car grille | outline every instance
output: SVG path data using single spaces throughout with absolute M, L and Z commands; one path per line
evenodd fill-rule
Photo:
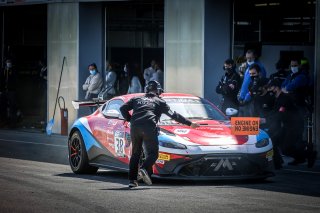
M 262 173 L 267 165 L 267 161 L 259 156 L 250 156 L 250 158 L 246 155 L 232 155 L 234 156 L 226 155 L 216 155 L 212 156 L 208 155 L 198 160 L 192 162 L 186 165 L 181 166 L 178 174 L 182 176 L 196 176 L 201 177 L 199 176 L 208 177 L 215 176 L 222 177 L 222 176 L 226 177 L 231 176 L 229 177 L 236 176 L 247 176 L 256 175 Z

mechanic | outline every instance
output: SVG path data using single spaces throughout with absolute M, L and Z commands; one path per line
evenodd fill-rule
M 223 69 L 225 72 L 221 79 L 216 87 L 216 93 L 221 94 L 222 96 L 222 100 L 220 105 L 220 109 L 221 109 L 223 113 L 226 113 L 226 109 L 229 108 L 233 108 L 238 110 L 238 103 L 237 96 L 239 89 L 241 85 L 240 75 L 236 72 L 235 68 L 235 64 L 233 60 L 231 59 L 226 59 L 224 63 Z
M 132 144 L 132 154 L 129 165 L 129 188 L 137 187 L 138 183 L 137 179 L 138 173 L 146 184 L 151 185 L 152 182 L 150 177 L 152 173 L 152 167 L 158 157 L 158 131 L 157 124 L 162 113 L 167 115 L 178 122 L 190 126 L 193 128 L 199 127 L 199 124 L 190 121 L 179 114 L 170 110 L 170 108 L 163 99 L 159 96 L 163 91 L 159 82 L 155 81 L 149 81 L 145 88 L 146 94 L 142 96 L 132 98 L 128 102 L 121 106 L 120 110 L 126 121 L 130 122 L 131 131 L 130 129 Z M 146 158 L 139 170 L 139 163 L 142 152 L 142 145 L 143 145 L 146 157 Z M 133 110 L 132 115 L 128 112 Z
M 279 147 L 283 154 L 292 157 L 294 160 L 288 163 L 290 165 L 295 165 L 303 163 L 308 159 L 308 166 L 309 168 L 313 167 L 316 159 L 317 153 L 316 151 L 311 152 L 307 152 L 306 145 L 302 142 L 303 128 L 303 116 L 301 112 L 295 104 L 291 96 L 285 93 L 281 89 L 281 82 L 277 79 L 273 79 L 269 84 L 269 90 L 273 91 L 276 97 L 275 102 L 272 113 L 267 119 L 269 123 L 270 130 L 268 132 L 271 138 L 274 145 L 274 161 L 276 169 L 281 169 L 283 161 L 280 153 L 277 147 Z

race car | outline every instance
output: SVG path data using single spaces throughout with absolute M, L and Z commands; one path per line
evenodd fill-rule
M 189 94 L 171 93 L 164 93 L 160 95 L 172 109 L 192 121 L 197 123 L 201 126 L 195 129 L 176 122 L 163 114 L 158 124 L 159 128 L 159 156 L 153 168 L 153 178 L 208 180 L 239 179 L 264 179 L 274 175 L 272 141 L 266 132 L 259 128 L 258 135 L 232 135 L 230 118 L 220 111 L 214 104 L 203 98 Z M 68 142 L 69 161 L 72 171 L 77 174 L 94 173 L 100 168 L 128 171 L 128 167 L 131 155 L 130 123 L 126 122 L 122 116 L 119 109 L 123 104 L 135 96 L 144 95 L 140 94 L 131 94 L 115 97 L 105 102 L 92 114 L 80 118 L 75 121 L 69 133 Z M 76 107 L 88 106 L 88 103 L 78 103 Z M 141 162 L 145 158 L 142 153 Z

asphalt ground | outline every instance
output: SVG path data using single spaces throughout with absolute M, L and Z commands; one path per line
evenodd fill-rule
M 133 190 L 128 189 L 127 173 L 108 170 L 100 170 L 94 175 L 77 175 L 72 172 L 68 164 L 67 153 L 67 137 L 58 135 L 47 136 L 43 133 L 5 130 L 0 130 L 0 212 L 130 212 L 271 212 L 320 212 L 320 163 L 318 159 L 313 168 L 307 168 L 306 163 L 298 166 L 289 166 L 285 165 L 283 169 L 276 171 L 276 175 L 264 181 L 188 181 L 154 180 L 154 184 L 150 186 L 142 184 L 137 188 Z M 286 163 L 292 159 L 285 158 Z

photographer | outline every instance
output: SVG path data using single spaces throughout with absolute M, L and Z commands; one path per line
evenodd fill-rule
M 240 105 L 246 105 L 247 109 L 246 116 L 251 117 L 249 116 L 263 117 L 263 110 L 262 112 L 263 107 L 268 108 L 266 106 L 270 105 L 269 100 L 272 100 L 269 98 L 270 94 L 268 94 L 266 89 L 265 86 L 267 84 L 268 80 L 260 75 L 260 70 L 261 72 L 260 66 L 257 64 L 252 64 L 249 68 L 249 73 L 251 80 L 247 90 L 249 90 L 245 96 L 244 100 L 240 102 Z
M 216 93 L 223 95 L 222 96 L 222 102 L 220 106 L 220 109 L 225 113 L 226 108 L 233 108 L 238 109 L 237 93 L 238 93 L 240 85 L 240 78 L 239 74 L 235 71 L 235 65 L 233 60 L 231 59 L 227 59 L 224 63 L 223 69 L 225 73 L 221 78 L 216 88 Z

